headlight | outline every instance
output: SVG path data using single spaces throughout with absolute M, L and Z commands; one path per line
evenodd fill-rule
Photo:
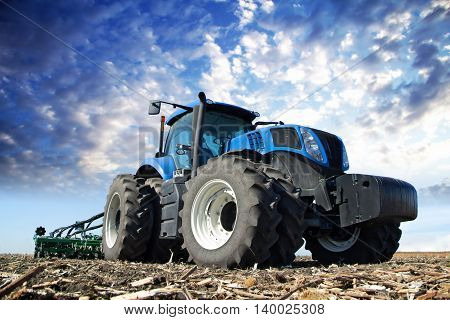
M 318 161 L 324 163 L 324 159 L 321 151 L 319 146 L 317 142 L 310 132 L 306 129 L 305 128 L 301 128 L 301 133 L 305 146 L 307 153 L 312 157 Z
M 345 146 L 342 142 L 342 167 L 343 171 L 345 171 L 349 169 L 349 162 L 348 157 Z

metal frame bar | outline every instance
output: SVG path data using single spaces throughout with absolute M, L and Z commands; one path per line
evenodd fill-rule
M 67 238 L 72 238 L 77 235 L 81 233 L 81 238 L 86 238 L 86 232 L 94 230 L 101 228 L 103 224 L 96 225 L 91 227 L 91 224 L 97 220 L 103 218 L 104 214 L 103 212 L 83 221 L 79 221 L 71 225 L 64 227 L 59 228 L 54 230 L 55 231 L 50 232 L 49 236 L 53 238 L 58 238 L 62 237 Z M 65 236 L 63 234 L 66 232 Z

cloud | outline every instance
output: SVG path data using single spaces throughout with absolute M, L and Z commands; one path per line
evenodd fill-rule
M 242 27 L 252 22 L 254 18 L 254 12 L 258 7 L 258 5 L 252 0 L 239 0 L 239 4 L 238 8 L 237 13 L 236 13 L 240 20 L 239 25 L 241 27 Z
M 341 41 L 340 46 L 341 48 L 345 50 L 346 49 L 353 45 L 353 37 L 351 33 L 347 33 L 345 36 L 345 38 Z
M 274 9 L 275 5 L 274 5 L 273 1 L 269 0 L 260 0 L 261 8 L 265 13 L 271 13 Z
M 15 142 L 13 138 L 9 135 L 5 133 L 0 133 L 0 141 L 5 144 L 10 145 L 15 145 Z
M 434 206 L 443 205 L 450 205 L 450 178 L 445 178 L 442 183 L 426 187 L 419 190 L 419 201 L 424 205 L 436 205 Z
M 255 18 L 259 11 L 261 11 L 266 14 L 270 14 L 274 10 L 275 6 L 273 1 L 269 0 L 238 0 L 238 7 L 236 11 L 236 15 L 239 19 L 239 27 L 242 28 L 247 25 L 253 22 Z
M 438 182 L 448 157 L 443 150 L 449 145 L 445 114 L 449 90 L 448 71 L 448 37 L 444 31 L 447 4 L 443 2 L 422 3 L 373 1 L 348 3 L 330 2 L 297 3 L 248 0 L 232 5 L 222 2 L 196 2 L 187 4 L 176 1 L 157 2 L 150 7 L 147 2 L 124 2 L 108 5 L 95 2 L 79 2 L 70 7 L 70 15 L 61 14 L 68 8 L 66 3 L 11 2 L 22 11 L 58 35 L 145 96 L 181 102 L 193 100 L 196 91 L 203 90 L 213 99 L 240 104 L 260 112 L 264 118 L 310 125 L 339 134 L 347 142 L 352 169 L 402 177 L 424 186 Z M 0 169 L 6 173 L 0 178 L 5 185 L 17 179 L 28 182 L 37 176 L 55 183 L 82 180 L 103 183 L 116 173 L 135 170 L 138 165 L 139 127 L 156 128 L 154 120 L 145 116 L 147 101 L 9 10 L 0 10 L 0 80 Z M 342 73 L 365 55 L 395 37 L 384 49 L 348 72 Z M 425 177 L 422 173 L 428 165 L 439 169 Z M 154 150 L 155 141 L 148 136 L 148 151 Z M 327 86 L 320 88 L 338 75 L 338 79 Z M 427 20 L 419 23 L 418 13 Z M 304 100 L 319 87 L 320 91 Z M 171 14 L 178 11 L 176 20 Z
M 2 7 L 0 11 L 0 24 L 3 31 L 0 35 L 0 85 L 4 94 L 0 95 L 0 104 L 2 115 L 0 122 L 0 170 L 4 173 L 0 179 L 3 185 L 20 184 L 24 187 L 41 184 L 46 188 L 103 183 L 120 170 L 132 172 L 138 168 L 138 126 L 156 126 L 146 115 L 147 101 L 124 85 L 64 46 L 46 33 L 40 30 L 9 9 Z M 12 4 L 19 10 L 64 39 L 140 93 L 150 98 L 163 97 L 174 100 L 174 92 L 178 98 L 187 98 L 191 90 L 177 78 L 177 74 L 186 70 L 181 58 L 176 58 L 177 52 L 163 50 L 156 42 L 157 38 L 148 22 L 149 12 L 139 15 L 140 7 L 125 3 L 104 6 L 93 3 L 78 3 L 70 6 L 71 15 L 61 19 L 61 13 L 68 8 L 62 3 L 49 5 L 21 2 Z M 117 29 L 110 29 L 112 21 Z M 137 19 L 129 19 L 130 14 Z
M 421 116 L 426 110 L 426 102 L 436 97 L 440 91 L 448 87 L 449 73 L 448 71 L 449 63 L 440 61 L 437 57 L 439 51 L 436 45 L 429 43 L 421 43 L 413 46 L 413 51 L 415 54 L 414 67 L 420 70 L 427 69 L 426 73 L 421 74 L 425 76 L 425 81 L 407 85 L 410 93 L 409 100 L 410 105 L 414 112 L 410 117 L 411 120 Z
M 200 84 L 210 96 L 219 101 L 226 101 L 233 102 L 233 99 L 231 95 L 231 91 L 236 88 L 236 80 L 233 75 L 232 68 L 236 71 L 243 67 L 240 64 L 239 60 L 233 62 L 233 66 L 232 64 L 227 56 L 222 51 L 220 46 L 215 43 L 214 38 L 208 34 L 205 37 L 205 42 L 201 50 L 201 55 L 206 55 L 209 59 L 210 67 L 208 72 L 202 73 Z

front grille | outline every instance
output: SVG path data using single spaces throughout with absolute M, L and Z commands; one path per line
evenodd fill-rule
M 312 129 L 314 133 L 318 136 L 325 150 L 328 161 L 330 167 L 335 169 L 342 170 L 342 144 L 340 140 L 334 135 L 317 129 Z

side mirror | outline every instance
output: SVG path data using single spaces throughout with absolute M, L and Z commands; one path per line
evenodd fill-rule
M 156 115 L 160 113 L 161 103 L 161 101 L 151 101 L 150 104 L 148 114 L 151 115 Z

